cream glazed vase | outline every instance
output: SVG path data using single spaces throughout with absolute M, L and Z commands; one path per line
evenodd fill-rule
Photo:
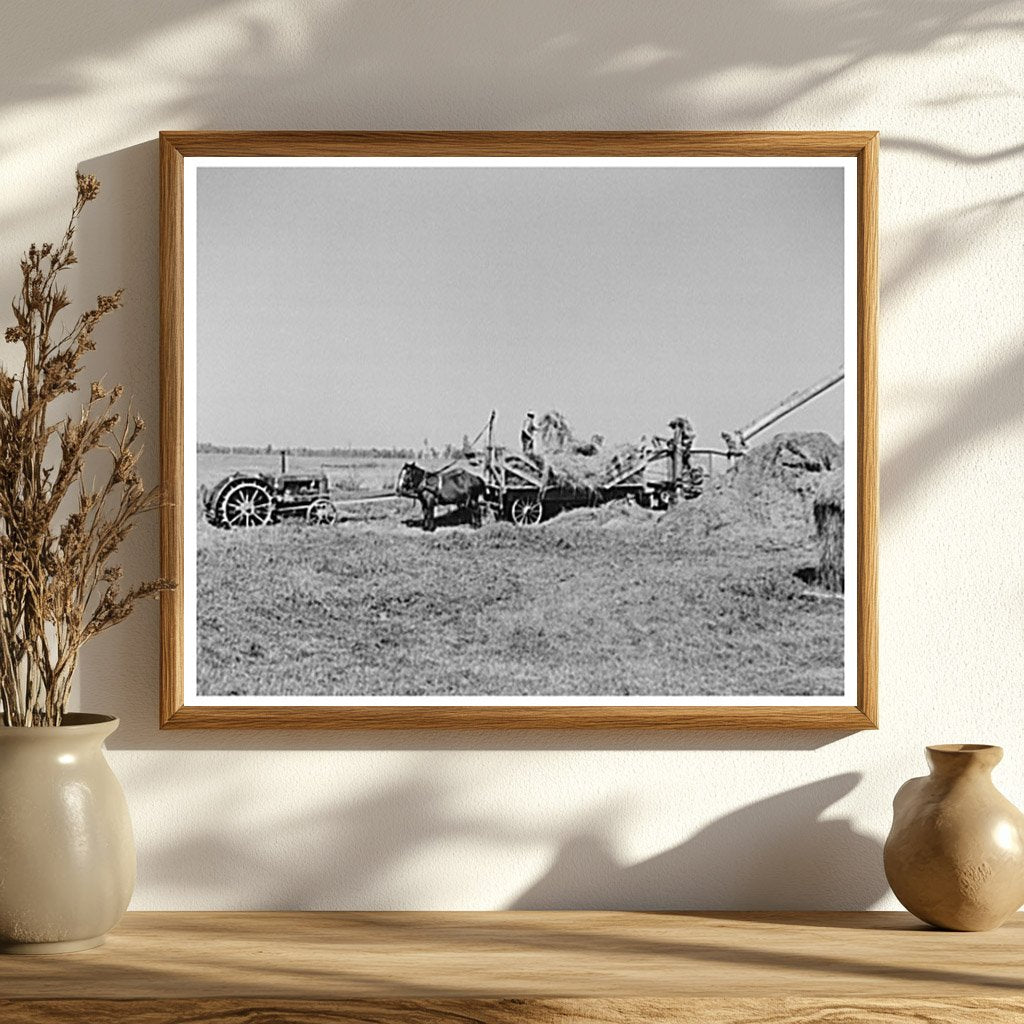
M 134 888 L 136 865 L 132 830 L 125 796 L 104 755 L 102 743 L 119 725 L 116 717 L 67 713 L 58 727 L 0 727 L 0 951 L 10 953 L 57 953 L 81 950 L 100 945 L 124 913 Z
M 893 826 L 884 848 L 885 874 L 896 897 L 911 913 L 933 926 L 957 931 L 980 931 L 996 928 L 1024 904 L 1024 815 L 994 787 L 990 773 L 1004 755 L 999 746 L 950 744 L 926 747 L 931 775 L 907 781 L 894 797 Z

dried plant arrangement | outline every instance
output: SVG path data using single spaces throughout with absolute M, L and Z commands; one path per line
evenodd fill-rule
M 84 357 L 95 349 L 94 332 L 101 319 L 121 306 L 122 290 L 97 297 L 96 307 L 81 313 L 68 329 L 60 316 L 71 302 L 60 276 L 77 261 L 73 246 L 78 220 L 86 204 L 97 197 L 100 185 L 92 175 L 77 174 L 77 198 L 65 234 L 58 244 L 32 245 L 21 261 L 21 288 L 11 304 L 15 323 L 4 332 L 7 343 L 23 347 L 23 364 L 16 375 L 0 369 L 0 692 L 3 726 L 59 725 L 67 708 L 79 653 L 84 643 L 130 615 L 136 602 L 172 585 L 160 578 L 122 589 L 123 569 L 111 561 L 138 517 L 158 505 L 158 489 L 146 490 L 137 469 L 145 423 L 129 406 L 119 412 L 124 389 L 120 384 L 107 390 L 102 381 L 93 381 L 78 414 L 57 415 L 57 404 L 79 391 Z M 91 476 L 97 459 L 103 467 L 98 477 Z

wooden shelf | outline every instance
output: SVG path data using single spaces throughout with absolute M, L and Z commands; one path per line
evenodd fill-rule
M 1003 1023 L 1024 1021 L 1024 914 L 993 933 L 935 932 L 903 913 L 630 913 L 600 912 L 412 913 L 129 913 L 104 946 L 74 955 L 0 958 L 0 1020 L 7 1024 L 108 1024 L 202 1024 L 324 1024 L 328 1021 L 400 1022 L 404 1024 L 550 1022 L 651 1022 L 737 1024 L 796 1022 L 839 1024 L 906 1021 Z

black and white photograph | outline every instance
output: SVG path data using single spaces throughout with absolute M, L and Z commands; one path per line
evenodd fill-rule
M 838 158 L 294 159 L 207 158 L 185 161 L 185 694 L 195 704 L 850 705 L 856 693 L 856 377 L 856 160 Z

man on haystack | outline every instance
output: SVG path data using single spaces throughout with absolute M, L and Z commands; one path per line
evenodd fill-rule
M 531 456 L 535 450 L 535 437 L 537 432 L 537 428 L 534 412 L 528 411 L 525 416 L 521 429 L 521 445 L 523 453 Z

